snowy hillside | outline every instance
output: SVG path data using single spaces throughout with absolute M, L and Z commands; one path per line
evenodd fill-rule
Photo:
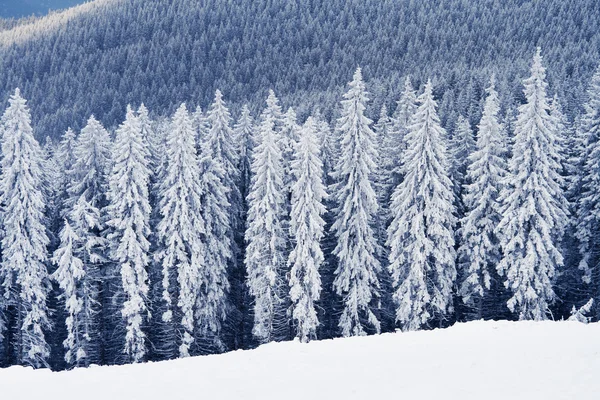
M 276 343 L 263 346 L 255 350 L 151 364 L 116 367 L 100 367 L 58 373 L 14 367 L 0 371 L 0 392 L 5 399 L 27 398 L 32 399 L 171 399 L 287 399 L 463 399 L 509 400 L 526 399 L 597 399 L 600 388 L 600 324 L 537 322 L 472 322 L 447 329 L 315 342 L 305 345 L 298 343 Z

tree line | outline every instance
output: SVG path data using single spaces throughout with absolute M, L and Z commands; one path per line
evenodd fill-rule
M 558 96 L 550 96 L 541 52 L 538 48 L 523 86 L 523 101 L 513 119 L 502 118 L 495 76 L 489 76 L 481 117 L 475 125 L 460 114 L 452 133 L 443 128 L 431 80 L 417 91 L 407 76 L 392 114 L 384 104 L 376 124 L 365 115 L 370 93 L 358 67 L 340 102 L 338 117 L 330 123 L 317 111 L 301 123 L 291 107 L 285 112 L 273 90 L 256 120 L 245 105 L 235 123 L 219 89 L 207 111 L 181 104 L 170 118 L 152 117 L 144 105 L 126 108 L 125 119 L 112 134 L 92 115 L 78 134 L 69 128 L 57 144 L 49 137 L 42 147 L 34 138 L 29 107 L 17 88 L 1 120 L 2 152 L 0 183 L 1 224 L 0 359 L 3 365 L 27 365 L 57 369 L 169 359 L 246 348 L 273 341 L 316 339 L 446 327 L 458 321 L 485 319 L 535 320 L 572 318 L 584 322 L 598 319 L 600 197 L 597 184 L 600 179 L 600 69 L 592 78 L 582 116 L 573 122 L 564 115 Z

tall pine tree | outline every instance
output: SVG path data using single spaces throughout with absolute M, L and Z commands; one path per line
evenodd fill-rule
M 379 281 L 378 277 L 381 267 L 378 257 L 378 245 L 374 228 L 375 218 L 379 210 L 376 194 L 372 186 L 372 180 L 376 167 L 377 152 L 374 133 L 370 127 L 372 121 L 364 115 L 368 98 L 360 67 L 355 73 L 342 102 L 342 113 L 336 129 L 341 133 L 341 153 L 334 172 L 335 185 L 333 194 L 336 205 L 336 220 L 332 227 L 338 238 L 334 253 L 338 260 L 334 283 L 336 293 L 343 298 L 343 308 L 338 325 L 343 336 L 365 335 L 369 331 L 379 333 L 380 323 L 374 312 L 379 295 Z
M 109 233 L 107 237 L 111 245 L 110 256 L 121 278 L 119 294 L 120 311 L 124 328 L 123 351 L 127 362 L 137 363 L 145 359 L 147 352 L 146 334 L 143 329 L 149 317 L 148 296 L 149 289 L 147 268 L 149 263 L 150 208 L 148 187 L 150 174 L 148 149 L 142 133 L 142 127 L 138 118 L 129 105 L 125 120 L 117 130 L 114 148 L 114 164 L 109 179 L 107 218 Z
M 3 257 L 0 266 L 0 273 L 3 283 L 5 311 L 12 329 L 6 337 L 9 342 L 11 357 L 14 363 L 32 366 L 36 368 L 48 366 L 47 361 L 50 351 L 44 332 L 50 328 L 49 311 L 46 303 L 50 285 L 46 264 L 47 260 L 47 248 L 49 241 L 44 224 L 44 216 L 45 202 L 43 190 L 43 155 L 39 143 L 34 139 L 30 112 L 18 88 L 9 100 L 9 105 L 2 118 L 2 172 L 0 176 L 0 201 L 3 206 L 3 228 L 2 245 Z
M 445 132 L 441 126 L 436 110 L 437 104 L 433 97 L 433 85 L 428 81 L 422 94 L 418 100 L 419 105 L 410 125 L 410 130 L 406 138 L 407 146 L 404 169 L 405 177 L 403 181 L 396 189 L 392 197 L 391 211 L 393 219 L 388 229 L 389 269 L 392 276 L 394 291 L 393 297 L 396 303 L 396 320 L 404 330 L 414 330 L 437 323 L 441 325 L 452 310 L 452 294 L 454 282 L 456 278 L 454 240 L 455 209 L 453 203 L 452 183 L 448 175 L 448 165 Z
M 283 306 L 286 293 L 285 274 L 286 260 L 286 242 L 284 238 L 285 198 L 283 179 L 282 157 L 274 127 L 273 116 L 267 116 L 261 123 L 258 135 L 258 144 L 253 154 L 252 171 L 252 187 L 248 197 L 249 205 L 247 228 L 245 238 L 247 244 L 245 258 L 249 290 L 254 299 L 254 321 L 253 334 L 259 342 L 264 343 L 280 338 L 282 328 L 278 322 L 286 317 L 287 310 Z
M 200 171 L 196 150 L 194 129 L 186 105 L 182 104 L 174 114 L 171 128 L 166 137 L 166 168 L 160 184 L 159 207 L 161 219 L 157 226 L 158 250 L 155 257 L 162 274 L 162 299 L 157 301 L 161 310 L 159 328 L 162 332 L 159 336 L 165 341 L 160 355 L 165 358 L 182 357 L 189 356 L 194 339 L 195 320 L 194 311 L 196 304 L 201 273 L 206 251 L 202 236 L 205 232 L 205 225 L 201 213 L 201 200 Z
M 519 107 L 519 114 L 515 127 L 515 141 L 509 167 L 510 172 L 507 177 L 500 197 L 503 205 L 503 216 L 497 228 L 504 256 L 498 265 L 498 270 L 505 278 L 505 285 L 513 294 L 506 305 L 521 319 L 543 320 L 547 318 L 548 308 L 554 299 L 553 281 L 558 268 L 562 267 L 563 261 L 559 246 L 567 219 L 567 205 L 561 186 L 561 178 L 559 174 L 561 163 L 557 133 L 549 112 L 549 106 L 546 94 L 547 85 L 545 69 L 542 65 L 541 50 L 538 48 L 533 60 L 530 77 L 524 80 L 524 91 L 526 103 Z
M 499 120 L 499 111 L 500 107 L 498 95 L 495 89 L 495 83 L 493 77 L 488 88 L 482 118 L 478 126 L 478 136 L 475 150 L 469 157 L 469 164 L 466 174 L 466 180 L 471 183 L 465 186 L 463 200 L 465 208 L 465 214 L 461 221 L 461 227 L 459 232 L 460 246 L 458 251 L 459 273 L 461 280 L 458 293 L 469 308 L 470 319 L 495 318 L 499 316 L 496 312 L 498 305 L 494 304 L 494 300 L 500 300 L 496 297 L 490 297 L 491 292 L 498 283 L 496 267 L 500 259 L 500 246 L 495 230 L 501 218 L 501 208 L 498 197 L 502 187 L 501 183 L 506 175 L 506 163 L 503 157 L 503 128 Z
M 316 134 L 316 125 L 313 118 L 309 117 L 301 130 L 299 142 L 295 145 L 295 156 L 291 166 L 295 180 L 292 187 L 290 235 L 293 240 L 294 246 L 289 256 L 288 263 L 290 267 L 290 296 L 292 304 L 292 315 L 296 329 L 296 336 L 303 342 L 316 338 L 316 329 L 318 325 L 318 319 L 315 304 L 319 299 L 321 290 L 321 282 L 319 270 L 324 260 L 320 242 L 323 237 L 325 222 L 322 217 L 326 211 L 323 201 L 326 197 L 325 187 L 322 181 L 322 163 L 319 157 L 319 149 Z

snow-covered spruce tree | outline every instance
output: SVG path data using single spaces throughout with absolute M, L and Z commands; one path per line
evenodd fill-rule
M 498 317 L 493 307 L 484 307 L 484 300 L 486 305 L 490 304 L 489 298 L 493 283 L 497 283 L 496 267 L 500 259 L 500 247 L 495 230 L 501 218 L 501 208 L 498 200 L 502 181 L 506 175 L 506 163 L 503 157 L 503 128 L 499 120 L 500 102 L 495 87 L 494 77 L 488 88 L 482 118 L 478 126 L 478 134 L 476 148 L 469 156 L 469 165 L 466 172 L 466 180 L 470 183 L 464 187 L 463 198 L 465 214 L 461 221 L 461 227 L 459 231 L 460 245 L 458 252 L 458 267 L 461 280 L 459 287 L 459 295 L 470 310 L 469 319 L 486 319 Z
M 497 228 L 504 256 L 498 265 L 498 270 L 505 278 L 505 286 L 513 293 L 507 304 L 509 309 L 518 315 L 521 320 L 542 320 L 547 318 L 549 304 L 555 299 L 552 283 L 558 268 L 562 267 L 563 259 L 559 249 L 559 245 L 567 220 L 567 204 L 560 185 L 561 155 L 554 123 L 550 115 L 546 91 L 547 86 L 545 69 L 542 65 L 541 50 L 538 48 L 533 60 L 530 77 L 524 80 L 524 91 L 526 103 L 519 107 L 519 114 L 515 127 L 515 140 L 512 157 L 509 164 L 509 171 L 500 198 L 503 208 L 503 216 Z
M 51 277 L 58 283 L 63 294 L 66 317 L 65 321 L 67 332 L 67 338 L 62 342 L 66 352 L 64 358 L 69 366 L 82 367 L 90 365 L 86 362 L 87 354 L 86 349 L 90 334 L 87 330 L 86 317 L 84 310 L 84 301 L 81 297 L 81 291 L 82 281 L 85 276 L 84 263 L 75 253 L 76 245 L 81 240 L 66 220 L 60 234 L 60 247 L 54 252 L 52 262 L 58 267 Z
M 332 192 L 336 205 L 336 219 L 332 227 L 337 239 L 337 244 L 334 250 L 338 263 L 335 273 L 334 287 L 338 296 L 343 298 L 343 307 L 338 326 L 343 336 L 365 335 L 369 331 L 379 333 L 380 323 L 374 312 L 379 295 L 379 282 L 378 277 L 381 267 L 378 257 L 378 245 L 374 228 L 375 218 L 379 210 L 375 191 L 372 186 L 371 180 L 376 168 L 375 161 L 377 157 L 375 135 L 370 126 L 372 121 L 364 115 L 365 108 L 368 98 L 360 67 L 354 74 L 350 87 L 342 102 L 342 112 L 336 128 L 341 136 L 341 154 L 334 172 L 335 185 Z
M 160 184 L 159 208 L 161 219 L 157 226 L 158 248 L 155 258 L 162 271 L 162 298 L 158 301 L 162 314 L 160 327 L 162 331 L 159 336 L 164 343 L 161 356 L 166 358 L 190 356 L 190 348 L 194 341 L 194 314 L 202 268 L 206 251 L 202 238 L 205 231 L 205 224 L 201 215 L 201 199 L 200 172 L 196 150 L 194 129 L 186 105 L 182 104 L 174 114 L 171 129 L 167 134 L 166 143 L 167 162 L 165 171 Z
M 210 157 L 224 170 L 221 177 L 229 205 L 226 211 L 230 221 L 226 226 L 231 256 L 228 256 L 228 273 L 230 277 L 231 289 L 231 299 L 227 324 L 224 334 L 225 346 L 236 349 L 242 341 L 243 333 L 238 329 L 243 317 L 242 313 L 243 307 L 243 298 L 245 279 L 245 272 L 241 249 L 244 243 L 242 218 L 244 214 L 242 198 L 239 189 L 240 172 L 238 168 L 239 159 L 233 130 L 231 128 L 231 117 L 220 91 L 216 89 L 214 101 L 208 112 L 207 118 L 209 129 L 201 146 L 203 156 Z
M 13 326 L 5 338 L 16 363 L 37 368 L 48 366 L 47 361 L 50 354 L 44 331 L 50 328 L 46 300 L 50 285 L 48 273 L 46 268 L 48 239 L 44 225 L 43 160 L 42 150 L 32 134 L 30 111 L 17 88 L 1 120 L 2 140 L 2 172 L 0 176 L 0 201 L 3 206 L 2 262 L 0 266 L 0 275 L 3 281 L 5 314 Z
M 452 183 L 448 175 L 447 151 L 444 131 L 437 116 L 432 83 L 428 81 L 422 94 L 418 99 L 418 108 L 413 117 L 409 132 L 406 138 L 407 144 L 404 169 L 405 177 L 394 192 L 390 209 L 393 219 L 388 229 L 389 269 L 392 276 L 394 292 L 393 296 L 396 303 L 396 320 L 403 330 L 415 330 L 425 327 L 442 324 L 452 310 L 452 291 L 456 276 L 453 226 L 455 222 Z
M 600 192 L 598 188 L 600 184 L 600 67 L 593 76 L 587 92 L 588 99 L 584 107 L 585 112 L 581 120 L 580 134 L 582 138 L 584 151 L 580 163 L 582 168 L 579 181 L 573 181 L 570 192 L 576 195 L 579 191 L 579 201 L 577 207 L 577 226 L 576 231 L 581 259 L 579 265 L 582 272 L 582 278 L 590 297 L 596 299 L 593 312 L 596 318 L 600 318 L 600 273 Z
M 149 317 L 148 302 L 148 276 L 147 269 L 149 262 L 150 207 L 148 190 L 150 171 L 148 167 L 149 155 L 143 136 L 140 121 L 128 105 L 125 120 L 116 131 L 113 155 L 113 165 L 109 180 L 109 190 L 107 196 L 109 203 L 106 209 L 108 233 L 107 238 L 110 243 L 110 257 L 121 277 L 120 287 L 118 296 L 124 334 L 122 338 L 123 354 L 128 362 L 138 363 L 144 360 L 147 353 L 146 334 L 143 329 Z
M 88 362 L 103 364 L 113 362 L 121 352 L 120 344 L 112 340 L 114 325 L 117 319 L 112 304 L 112 297 L 116 292 L 116 277 L 113 270 L 106 266 L 106 243 L 103 236 L 104 229 L 103 214 L 106 205 L 107 177 L 110 171 L 112 145 L 109 133 L 95 117 L 91 116 L 77 138 L 73 150 L 75 162 L 70 173 L 67 188 L 68 195 L 63 209 L 80 241 L 77 253 L 84 263 L 86 285 L 95 285 L 95 289 L 90 288 L 89 296 L 91 312 L 90 316 L 96 312 L 92 326 L 102 326 L 102 329 L 91 335 L 91 347 L 99 350 L 88 352 Z M 98 358 L 94 359 L 96 352 Z
M 320 242 L 323 237 L 325 222 L 322 217 L 326 211 L 323 201 L 326 197 L 325 187 L 322 181 L 322 163 L 319 157 L 319 149 L 316 134 L 316 124 L 313 118 L 309 117 L 301 130 L 299 140 L 295 147 L 295 156 L 291 164 L 292 169 L 295 180 L 292 187 L 290 234 L 294 244 L 288 260 L 288 264 L 290 268 L 290 297 L 292 304 L 292 313 L 297 337 L 303 342 L 316 338 L 316 329 L 318 325 L 318 319 L 315 304 L 319 299 L 321 288 L 319 269 L 324 260 Z
M 58 282 L 65 302 L 63 306 L 67 316 L 66 324 L 67 336 L 63 343 L 66 352 L 65 360 L 69 366 L 83 367 L 101 362 L 101 358 L 100 321 L 98 321 L 100 288 L 99 284 L 101 280 L 99 264 L 104 261 L 105 242 L 103 238 L 89 234 L 100 227 L 100 211 L 88 203 L 84 197 L 80 197 L 74 205 L 68 210 L 61 233 L 61 240 L 59 248 L 55 250 L 52 261 L 58 267 L 53 276 L 54 280 Z M 79 270 L 79 260 L 81 264 L 81 274 Z
M 201 146 L 202 150 L 200 157 L 199 165 L 201 200 L 200 212 L 205 225 L 204 233 L 202 237 L 205 249 L 204 261 L 201 267 L 195 313 L 196 325 L 196 343 L 199 354 L 207 354 L 225 351 L 227 347 L 221 336 L 222 325 L 227 316 L 230 306 L 228 297 L 230 290 L 230 283 L 228 279 L 228 268 L 233 257 L 231 227 L 231 209 L 228 197 L 230 189 L 226 184 L 226 171 L 222 164 L 223 159 L 212 155 L 210 132 L 205 141 Z M 242 279 L 239 285 L 244 285 Z
M 276 322 L 286 316 L 287 310 L 282 306 L 286 293 L 285 270 L 287 258 L 285 234 L 283 229 L 285 214 L 285 194 L 283 188 L 283 173 L 282 158 L 276 135 L 272 116 L 268 116 L 261 123 L 258 133 L 258 144 L 253 153 L 252 172 L 252 187 L 248 197 L 249 207 L 245 239 L 247 244 L 245 258 L 249 291 L 254 299 L 253 313 L 254 317 L 253 335 L 261 344 L 277 339 L 281 328 Z
M 284 118 L 284 114 L 282 113 L 282 109 L 279 103 L 279 100 L 276 96 L 272 88 L 269 92 L 266 102 L 268 104 L 261 114 L 260 119 L 260 124 L 270 118 L 273 122 L 273 129 L 277 137 L 278 137 L 281 132 L 283 128 Z

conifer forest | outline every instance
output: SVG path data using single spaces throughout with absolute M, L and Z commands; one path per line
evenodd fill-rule
M 395 332 L 426 331 L 471 321 L 600 321 L 600 6 L 596 0 L 482 0 L 281 1 L 99 0 L 46 16 L 0 20 L 0 256 L 0 367 L 25 366 L 59 371 L 95 365 L 123 365 L 253 349 L 270 342 L 309 341 Z

